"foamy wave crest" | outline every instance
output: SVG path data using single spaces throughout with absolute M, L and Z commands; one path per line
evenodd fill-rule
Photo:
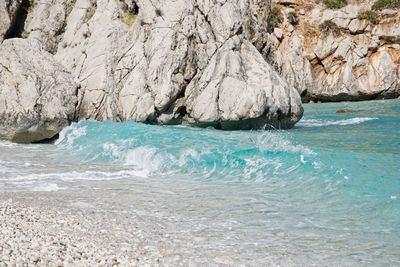
M 269 131 L 261 134 L 257 135 L 255 142 L 260 150 L 262 151 L 279 152 L 283 152 L 300 153 L 308 155 L 313 155 L 315 154 L 312 150 L 301 145 L 295 144 L 285 136 L 281 134 Z
M 379 118 L 367 117 L 356 117 L 356 118 L 334 121 L 325 120 L 313 119 L 304 119 L 297 123 L 297 126 L 306 127 L 320 127 L 334 125 L 338 125 L 342 126 L 349 125 L 359 124 L 364 122 L 378 119 Z
M 75 140 L 82 136 L 86 135 L 86 128 L 85 126 L 81 127 L 81 124 L 76 123 L 72 123 L 71 125 L 65 128 L 60 132 L 58 140 L 56 141 L 56 145 L 63 144 L 64 146 L 71 147 L 73 146 Z
M 308 157 L 314 157 L 315 153 L 306 147 L 295 143 L 287 132 L 275 131 L 236 131 L 232 132 L 186 127 L 164 127 L 148 125 L 137 123 L 124 123 L 83 121 L 68 127 L 63 131 L 57 144 L 62 152 L 70 151 L 70 155 L 85 162 L 110 164 L 129 171 L 130 175 L 144 177 L 174 175 L 189 175 L 206 180 L 212 176 L 236 179 L 260 180 L 280 174 L 295 171 L 308 162 Z M 83 179 L 90 179 L 91 173 L 88 178 L 84 175 Z M 98 177 L 108 178 L 99 175 L 94 175 Z M 82 177 L 82 172 L 78 175 Z
M 137 171 L 137 175 L 144 177 L 146 177 L 152 174 L 162 173 L 169 172 L 168 168 L 171 163 L 177 160 L 171 155 L 154 147 L 148 146 L 141 146 L 128 151 L 124 157 L 124 164 L 132 167 Z
M 21 181 L 25 183 L 28 181 L 44 181 L 48 180 L 65 181 L 69 182 L 73 181 L 86 180 L 96 181 L 111 180 L 115 180 L 119 179 L 128 178 L 136 173 L 128 170 L 124 170 L 118 171 L 112 170 L 110 171 L 73 171 L 69 172 L 39 173 L 23 174 L 17 175 L 13 177 L 12 181 L 18 183 Z
M 53 183 L 48 183 L 46 184 L 38 185 L 33 187 L 31 190 L 32 191 L 38 191 L 45 192 L 58 191 L 64 189 L 60 187 L 57 184 Z
M 9 142 L 5 141 L 0 141 L 0 147 L 12 147 L 17 145 L 14 143 Z

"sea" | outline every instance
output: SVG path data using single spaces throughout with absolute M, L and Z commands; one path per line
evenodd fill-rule
M 0 194 L 6 192 L 50 192 L 53 197 L 61 196 L 72 203 L 79 200 L 81 209 L 100 210 L 104 212 L 118 212 L 142 218 L 155 223 L 159 234 L 148 237 L 160 242 L 179 236 L 179 242 L 172 242 L 170 246 L 183 247 L 201 255 L 209 255 L 211 263 L 218 263 L 214 258 L 221 254 L 231 265 L 266 266 L 272 265 L 293 266 L 400 266 L 400 100 L 391 100 L 311 104 L 304 104 L 304 118 L 291 130 L 224 131 L 211 128 L 199 128 L 187 126 L 158 126 L 132 122 L 122 123 L 84 120 L 66 127 L 55 144 L 17 144 L 0 141 Z M 335 113 L 339 109 L 350 109 L 352 113 Z

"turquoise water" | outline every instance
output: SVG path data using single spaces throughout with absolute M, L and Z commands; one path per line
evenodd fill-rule
M 181 126 L 153 126 L 130 122 L 126 123 L 83 121 L 66 128 L 55 145 L 22 145 L 0 142 L 0 191 L 52 191 L 56 194 L 78 194 L 81 200 L 94 203 L 98 208 L 140 215 L 162 226 L 165 235 L 183 236 L 179 243 L 160 238 L 159 242 L 166 242 L 176 250 L 184 242 L 199 255 L 210 255 L 210 263 L 216 255 L 227 254 L 234 263 L 257 266 L 267 264 L 298 265 L 400 265 L 400 100 L 314 104 L 305 105 L 305 117 L 290 131 L 222 131 Z M 353 113 L 335 114 L 336 109 L 349 108 Z

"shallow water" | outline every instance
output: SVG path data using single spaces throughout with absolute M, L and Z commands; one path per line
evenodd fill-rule
M 289 265 L 399 265 L 400 259 L 400 100 L 305 105 L 305 117 L 290 131 L 222 131 L 181 126 L 166 127 L 129 123 L 83 121 L 66 128 L 55 145 L 22 145 L 0 142 L 0 191 L 55 191 L 54 195 L 71 196 L 71 204 L 79 197 L 79 203 L 86 202 L 90 207 L 137 215 L 157 223 L 162 229 L 163 237 L 152 236 L 155 242 L 164 240 L 166 236 L 181 236 L 175 247 L 187 241 L 188 248 L 209 255 L 211 263 L 220 254 L 228 255 L 233 262 L 251 265 L 262 265 L 270 263 Z M 349 108 L 354 113 L 336 114 L 335 110 Z

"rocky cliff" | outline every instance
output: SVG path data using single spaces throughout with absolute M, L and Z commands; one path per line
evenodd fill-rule
M 56 0 L 26 0 L 20 1 L 0 0 L 3 23 L 0 28 L 0 40 L 5 39 L 0 47 L 0 75 L 2 82 L 0 89 L 0 112 L 1 124 L 0 137 L 14 140 L 35 141 L 41 138 L 37 130 L 38 121 L 31 119 L 31 115 L 43 119 L 42 114 L 52 114 L 45 117 L 46 125 L 52 125 L 51 130 L 39 128 L 46 133 L 64 127 L 66 121 L 92 118 L 98 120 L 133 121 L 162 124 L 176 124 L 185 123 L 202 126 L 212 126 L 223 129 L 290 128 L 301 118 L 303 111 L 298 92 L 276 72 L 243 33 L 243 23 L 253 1 L 208 0 L 200 1 L 176 0 L 172 1 L 146 0 Z M 55 107 L 48 98 L 48 94 L 57 99 Z M 29 139 L 33 129 L 37 138 Z M 50 139 L 51 133 L 42 136 Z M 49 76 L 55 79 L 47 83 Z M 19 48 L 16 56 L 14 46 Z M 17 115 L 24 124 L 15 119 Z
M 189 124 L 201 126 L 212 126 L 221 129 L 290 128 L 302 117 L 301 95 L 304 100 L 325 101 L 356 100 L 399 96 L 399 63 L 399 16 L 392 10 L 377 11 L 377 22 L 360 16 L 361 11 L 371 9 L 371 3 L 365 1 L 361 4 L 352 3 L 336 9 L 328 9 L 325 4 L 312 1 L 281 0 L 271 3 L 264 0 L 68 0 L 0 0 L 0 138 L 23 142 L 38 141 L 51 138 L 71 121 L 87 118 L 99 120 L 132 121 L 160 124 Z
M 278 0 L 273 3 L 273 27 L 267 41 L 268 45 L 262 52 L 287 81 L 296 88 L 302 97 L 303 101 L 329 101 L 360 100 L 388 98 L 394 98 L 400 96 L 400 18 L 399 13 L 400 1 L 349 1 L 327 0 L 323 1 L 283 0 Z M 333 5 L 338 2 L 338 6 Z

